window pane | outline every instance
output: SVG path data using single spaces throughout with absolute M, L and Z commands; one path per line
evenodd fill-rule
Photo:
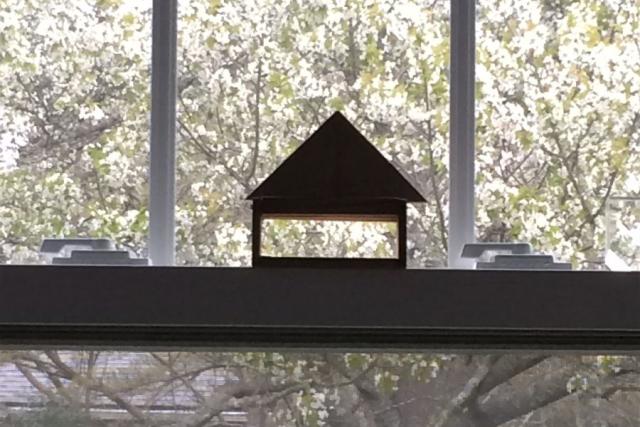
M 163 425 L 316 426 L 470 426 L 530 426 L 601 425 L 632 426 L 640 422 L 640 360 L 635 356 L 591 355 L 491 354 L 285 352 L 154 352 L 25 350 L 0 352 L 0 417 L 3 423 L 14 426 L 41 426 Z
M 145 244 L 147 224 L 147 186 L 149 126 L 150 1 L 70 1 L 54 0 L 40 1 L 0 0 L 0 263 L 42 262 L 37 253 L 42 239 L 48 237 L 110 237 L 119 245 L 139 253 Z
M 613 196 L 638 196 L 640 189 L 640 147 L 639 138 L 640 114 L 640 2 L 619 0 L 531 1 L 512 0 L 508 1 L 480 0 L 478 8 L 477 27 L 477 107 L 478 217 L 479 239 L 489 241 L 530 241 L 537 250 L 553 254 L 581 269 L 602 269 L 605 249 L 605 213 L 607 199 Z
M 295 0 L 228 0 L 220 1 L 186 0 L 180 3 L 179 45 L 178 176 L 178 264 L 246 265 L 250 263 L 250 205 L 244 198 L 335 110 L 341 110 L 372 143 L 397 166 L 413 177 L 429 203 L 410 207 L 408 225 L 408 264 L 414 266 L 441 265 L 445 262 L 447 185 L 449 16 L 448 1 L 400 0 L 337 0 L 304 2 Z
M 614 270 L 640 270 L 640 198 L 622 198 L 612 197 L 608 199 L 606 214 L 606 255 L 607 265 L 611 265 L 615 266 Z
M 398 258 L 398 240 L 397 222 L 369 221 L 352 221 L 267 219 L 262 222 L 263 232 L 261 254 L 265 256 L 281 257 L 286 256 L 300 257 L 349 258 Z

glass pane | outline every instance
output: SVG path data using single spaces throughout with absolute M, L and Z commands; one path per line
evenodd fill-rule
M 621 271 L 640 270 L 640 197 L 611 197 L 607 203 L 606 218 L 606 251 L 605 260 L 611 269 Z
M 398 258 L 397 222 L 367 221 L 295 220 L 283 219 L 267 219 L 262 222 L 263 232 L 261 254 L 265 256 L 284 257 L 388 258 Z
M 605 205 L 610 196 L 638 196 L 640 189 L 640 115 L 640 2 L 623 0 L 509 1 L 479 0 L 477 14 L 477 117 L 478 223 L 479 239 L 486 241 L 529 241 L 537 251 L 552 254 L 580 269 L 604 269 L 605 239 Z
M 102 237 L 112 239 L 119 247 L 139 254 L 145 245 L 147 224 L 147 184 L 149 132 L 149 77 L 151 33 L 150 29 L 151 1 L 74 1 L 52 0 L 40 1 L 0 0 L 0 263 L 21 263 L 44 262 L 38 253 L 43 237 Z
M 428 203 L 411 205 L 408 215 L 408 265 L 413 266 L 443 265 L 446 258 L 446 235 L 448 116 L 449 2 L 414 0 L 338 0 L 318 1 L 278 0 L 185 0 L 180 3 L 179 47 L 178 176 L 178 263 L 193 265 L 249 265 L 251 208 L 245 197 L 265 178 L 303 141 L 336 110 L 340 110 L 383 154 L 417 182 Z
M 519 426 L 632 426 L 640 423 L 640 360 L 635 355 L 554 355 L 515 353 L 486 354 L 287 352 L 153 352 L 32 350 L 0 352 L 0 417 L 4 425 L 19 426 L 189 425 L 288 426 L 438 426 L 442 427 Z

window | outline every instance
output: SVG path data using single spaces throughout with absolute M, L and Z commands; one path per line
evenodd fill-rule
M 633 425 L 640 419 L 638 406 L 639 362 L 636 356 L 513 354 L 369 353 L 355 352 L 197 352 L 67 351 L 45 350 L 0 351 L 0 398 L 4 419 L 14 426 L 102 425 L 106 423 L 146 425 L 210 425 L 249 426 L 258 424 L 283 426 L 380 425 L 434 426 L 487 425 L 552 426 L 585 423 L 589 425 Z
M 398 258 L 398 230 L 396 218 L 374 219 L 367 221 L 343 219 L 339 220 L 288 219 L 275 217 L 263 219 L 263 234 L 261 253 L 266 256 L 320 257 L 327 258 L 335 257 L 344 258 Z M 295 242 L 295 249 L 290 247 L 290 242 Z
M 445 265 L 449 233 L 448 127 L 460 128 L 469 125 L 466 111 L 449 123 L 449 89 L 466 85 L 462 80 L 449 85 L 449 3 L 406 0 L 399 2 L 318 2 L 306 7 L 295 1 L 254 2 L 186 0 L 180 3 L 177 96 L 177 249 L 179 265 L 246 266 L 249 262 L 249 206 L 244 197 L 333 110 L 343 110 L 389 159 L 418 182 L 429 203 L 414 206 L 409 210 L 408 265 L 417 268 Z M 637 48 L 638 9 L 633 3 L 590 0 L 563 2 L 510 2 L 497 5 L 488 0 L 477 7 L 476 137 L 477 155 L 466 167 L 477 166 L 478 239 L 484 241 L 530 241 L 538 251 L 551 253 L 581 269 L 600 269 L 604 267 L 606 201 L 613 197 L 637 197 L 638 154 L 637 77 L 640 55 Z M 138 254 L 144 254 L 148 229 L 147 162 L 151 4 L 147 2 L 76 2 L 70 7 L 56 1 L 34 4 L 7 1 L 2 13 L 2 91 L 0 99 L 2 157 L 0 162 L 2 262 L 11 263 L 41 262 L 36 251 L 42 238 L 58 236 L 107 237 Z M 469 202 L 473 190 L 457 182 L 452 192 L 462 191 Z M 470 212 L 461 212 L 463 222 L 471 224 Z M 171 234 L 173 223 L 159 228 Z
M 449 18 L 448 2 L 415 0 L 362 2 L 358 0 L 309 2 L 291 1 L 221 1 L 188 0 L 180 3 L 179 36 L 177 206 L 178 264 L 194 265 L 245 266 L 250 264 L 250 205 L 245 198 L 289 154 L 336 110 L 341 110 L 384 155 L 418 182 L 429 203 L 411 205 L 408 224 L 408 265 L 415 267 L 445 264 L 447 231 L 446 214 L 447 187 L 448 95 Z M 293 242 L 292 252 L 303 251 L 303 241 Z
M 151 35 L 151 3 L 145 2 L 98 1 L 50 1 L 28 2 L 7 0 L 0 3 L 0 263 L 24 263 L 43 262 L 38 253 L 42 239 L 48 237 L 108 237 L 139 253 L 146 244 L 148 216 L 147 208 L 148 192 L 147 183 L 149 132 L 149 70 Z
M 267 425 L 319 425 L 339 421 L 360 425 L 491 425 L 638 424 L 637 352 L 640 347 L 637 273 L 520 271 L 320 269 L 71 267 L 0 265 L 0 374 L 1 391 L 14 380 L 29 394 L 24 401 L 0 400 L 0 415 L 14 424 L 82 425 L 135 420 L 140 424 L 172 421 L 184 415 L 196 425 L 253 423 Z M 248 260 L 248 210 L 243 197 L 333 108 L 343 109 L 390 159 L 418 178 L 431 203 L 414 214 L 410 262 L 419 267 L 444 264 L 447 231 L 446 157 L 448 125 L 471 124 L 470 95 L 452 99 L 462 113 L 450 124 L 448 104 L 449 5 L 439 2 L 336 2 L 329 11 L 325 2 L 233 2 L 183 1 L 179 12 L 182 25 L 177 86 L 177 203 L 178 263 L 184 265 L 243 266 Z M 490 169 L 487 163 L 494 141 L 510 140 L 526 148 L 526 119 L 505 113 L 515 101 L 488 95 L 518 79 L 499 54 L 495 65 L 484 62 L 493 51 L 523 59 L 493 39 L 521 26 L 510 9 L 493 13 L 484 5 L 478 16 L 481 40 L 489 40 L 478 52 L 478 153 L 481 227 L 482 239 L 494 240 L 490 225 L 503 214 L 484 207 L 503 202 L 485 176 L 500 176 L 502 163 Z M 2 92 L 3 136 L 3 184 L 11 186 L 15 177 L 38 180 L 40 168 L 18 173 L 27 137 L 19 138 L 23 122 L 36 129 L 13 104 L 21 98 Z M 144 10 L 129 16 L 128 2 L 96 2 L 113 13 L 100 15 L 92 30 L 122 14 L 122 38 L 137 37 Z M 135 104 L 133 126 L 123 125 L 123 132 L 147 131 L 141 120 L 145 96 L 125 98 L 113 109 L 123 115 Z M 629 136 L 625 157 L 605 165 L 620 169 L 621 190 L 634 192 L 633 175 L 616 162 L 632 165 L 634 136 Z M 532 239 L 538 249 L 565 248 L 563 241 L 533 239 L 534 231 L 523 223 L 520 231 L 511 229 L 504 236 Z M 592 16 L 577 3 L 553 5 L 566 13 L 547 17 L 541 31 L 570 17 L 572 8 Z M 152 65 L 154 75 L 172 76 L 170 59 L 175 50 L 156 41 L 154 47 L 170 65 Z M 449 43 L 469 60 L 472 44 L 463 27 Z M 35 225 L 15 219 L 17 238 L 28 234 L 51 221 L 43 216 Z M 172 0 L 155 0 L 153 12 L 173 23 Z M 3 29 L 27 23 L 11 18 L 20 5 L 12 3 L 1 12 Z M 143 138 L 131 137 L 128 155 L 146 158 Z M 577 266 L 590 266 L 598 261 L 581 257 L 593 248 L 582 246 L 571 258 Z M 120 173 L 109 198 L 130 184 L 127 164 Z M 624 20 L 633 14 L 622 6 L 615 18 L 597 8 L 596 19 Z M 131 65 L 145 76 L 143 62 L 129 51 L 120 60 Z M 634 110 L 622 108 L 611 120 L 611 133 Z M 552 6 L 518 3 L 525 17 Z M 532 174 L 560 159 L 543 151 L 547 165 L 531 165 Z M 606 135 L 597 121 L 585 142 Z M 542 55 L 542 68 L 559 66 L 553 55 Z M 9 82 L 19 84 L 12 67 L 0 68 Z M 488 67 L 497 67 L 506 74 L 489 82 Z M 10 190 L 11 199 L 30 207 L 21 192 Z M 472 11 L 472 1 L 453 2 L 463 13 Z M 606 200 L 597 181 L 592 197 L 600 203 Z M 92 186 L 91 175 L 82 175 L 74 185 Z M 568 210 L 567 218 L 594 219 L 583 213 Z M 326 45 L 322 30 L 341 34 Z M 121 89 L 145 80 L 134 73 Z M 172 26 L 153 26 L 169 40 Z M 579 167 L 591 173 L 604 165 L 588 163 Z M 95 192 L 72 190 L 60 194 L 93 196 Z M 52 7 L 37 12 L 36 21 L 48 11 L 70 12 Z M 142 161 L 135 170 L 140 177 L 148 170 Z M 9 253 L 16 263 L 31 257 Z M 98 58 L 111 50 L 99 44 Z M 520 155 L 509 145 L 505 157 Z M 34 254 L 34 237 L 25 253 Z M 616 218 L 614 224 L 630 224 L 625 218 Z M 70 26 L 84 20 L 60 20 Z M 3 215 L 13 215 L 3 202 Z M 347 45 L 360 53 L 351 57 Z M 51 92 L 67 87 L 56 83 Z M 168 166 L 163 177 L 174 176 Z M 570 129 L 580 120 L 565 122 Z M 296 51 L 302 45 L 309 57 Z M 50 214 L 35 205 L 34 212 Z M 259 118 L 260 139 L 254 126 Z M 145 230 L 144 213 L 138 224 Z
M 580 269 L 603 269 L 605 250 L 605 214 L 607 201 L 615 196 L 628 197 L 638 196 L 640 159 L 639 128 L 639 85 L 640 57 L 638 31 L 640 23 L 640 9 L 635 2 L 590 0 L 553 2 L 541 1 L 524 2 L 516 1 L 499 2 L 488 0 L 479 2 L 477 22 L 477 109 L 478 239 L 531 241 L 538 250 L 555 254 Z

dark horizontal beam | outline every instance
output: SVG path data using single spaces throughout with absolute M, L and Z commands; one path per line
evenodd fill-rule
M 402 352 L 423 351 L 452 352 L 489 351 L 496 352 L 533 351 L 607 353 L 623 353 L 640 351 L 640 333 L 633 331 L 613 331 L 466 329 L 461 328 L 445 329 L 373 328 L 283 328 L 191 326 L 88 325 L 0 325 L 0 349 L 20 348 L 91 348 L 167 350 L 173 349 L 183 351 L 208 349 L 221 350 L 253 350 L 258 349 L 297 350 Z
M 531 349 L 640 350 L 640 273 L 521 271 L 391 270 L 347 269 L 285 269 L 134 267 L 1 266 L 0 271 L 0 345 L 79 345 L 187 347 L 284 347 L 410 349 Z
M 261 255 L 253 260 L 253 265 L 258 267 L 283 269 L 300 268 L 324 268 L 329 267 L 333 269 L 353 269 L 354 267 L 360 269 L 404 269 L 404 263 L 398 257 L 392 258 L 321 258 L 299 257 L 274 257 Z

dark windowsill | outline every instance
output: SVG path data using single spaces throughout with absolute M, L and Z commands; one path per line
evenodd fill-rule
M 0 266 L 0 346 L 30 346 L 47 345 L 70 346 L 109 346 L 258 348 L 273 347 L 400 349 L 512 349 L 604 350 L 619 351 L 640 349 L 640 273 L 519 271 L 342 269 L 110 267 Z

